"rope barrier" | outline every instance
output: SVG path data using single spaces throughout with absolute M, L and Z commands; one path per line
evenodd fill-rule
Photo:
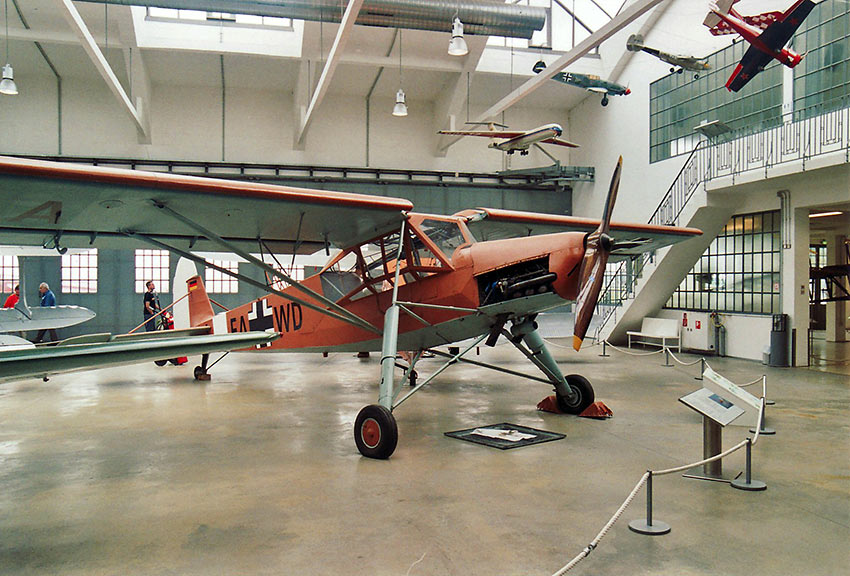
M 619 508 L 589 544 L 584 549 L 565 565 L 553 574 L 553 576 L 562 576 L 574 567 L 590 554 L 607 534 L 636 496 L 640 489 L 644 487 L 652 476 L 662 476 L 684 471 L 722 459 L 747 446 L 747 484 L 749 484 L 750 464 L 749 460 L 750 450 L 757 442 L 759 438 L 764 415 L 765 405 L 766 376 L 762 376 L 748 386 L 761 380 L 763 384 L 763 394 L 760 400 L 759 414 L 757 420 L 760 424 L 755 430 L 755 434 L 752 440 L 748 438 L 719 454 L 693 463 L 657 471 L 646 471 Z M 647 510 L 651 510 L 650 503 Z M 652 498 L 648 495 L 648 501 Z M 705 360 L 702 358 L 697 362 Z
M 704 358 L 700 358 L 694 361 L 695 362 L 686 363 L 678 359 L 673 353 L 674 352 L 668 350 L 669 355 L 673 358 L 673 360 L 683 366 L 692 366 L 696 364 L 704 361 Z
M 555 576 L 561 576 L 571 569 L 590 554 L 598 545 L 598 544 L 635 498 L 640 489 L 644 486 L 650 474 L 651 473 L 647 472 L 644 474 L 620 507 L 593 540 L 575 557 L 563 567 L 552 575 Z
M 648 356 L 663 353 L 664 348 L 654 351 L 650 352 L 638 353 L 631 352 L 626 349 L 613 345 L 609 341 L 605 340 L 606 345 L 625 354 L 633 356 Z

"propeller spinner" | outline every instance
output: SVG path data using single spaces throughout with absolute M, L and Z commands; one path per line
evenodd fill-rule
M 622 156 L 620 156 L 610 184 L 602 219 L 598 228 L 585 237 L 585 251 L 580 270 L 580 289 L 576 301 L 576 312 L 573 342 L 573 346 L 576 351 L 580 350 L 584 338 L 587 332 L 601 289 L 607 262 L 610 254 L 614 247 L 614 240 L 608 235 L 611 217 L 619 186 L 622 164 Z

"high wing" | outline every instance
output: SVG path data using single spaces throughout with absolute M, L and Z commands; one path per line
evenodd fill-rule
M 497 131 L 438 131 L 438 134 L 445 135 L 472 136 L 495 138 L 505 138 L 509 139 L 523 136 L 528 133 L 524 131 L 504 131 L 501 130 Z
M 477 240 L 482 241 L 572 231 L 591 233 L 599 227 L 600 220 L 557 215 L 488 208 L 480 208 L 461 212 L 455 215 L 466 217 L 468 227 Z M 692 228 L 618 223 L 612 221 L 609 234 L 616 242 L 609 261 L 621 260 L 641 253 L 658 249 L 703 234 L 700 230 Z
M 772 56 L 762 51 L 755 46 L 751 45 L 746 52 L 741 61 L 734 70 L 727 81 L 726 86 L 729 91 L 737 92 L 747 84 L 754 76 L 760 72 L 770 63 L 773 58 Z
M 256 252 L 260 238 L 272 252 L 291 253 L 296 246 L 300 253 L 312 253 L 328 244 L 347 247 L 398 227 L 412 203 L 405 199 L 294 188 L 268 184 L 80 165 L 0 156 L 0 188 L 4 204 L 0 217 L 0 237 L 8 244 L 72 247 L 130 247 L 139 245 L 137 240 L 129 240 L 128 233 L 139 233 L 185 249 L 214 250 L 216 246 L 190 227 L 175 214 L 215 230 L 216 234 L 240 248 Z
M 267 344 L 278 338 L 279 334 L 275 332 L 247 332 L 224 334 L 198 334 L 209 330 L 205 327 L 180 331 L 156 332 L 117 336 L 106 334 L 89 335 L 64 341 L 55 346 L 37 347 L 31 346 L 0 346 L 0 382 L 31 377 L 46 377 L 53 374 L 131 364 L 176 357 L 234 350 Z M 29 344 L 20 338 L 21 344 Z M 6 343 L 11 343 L 7 336 Z

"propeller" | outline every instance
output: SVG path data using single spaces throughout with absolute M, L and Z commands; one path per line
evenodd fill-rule
M 574 349 L 578 351 L 587 332 L 601 289 L 607 262 L 610 254 L 614 247 L 614 240 L 608 235 L 611 217 L 619 186 L 622 164 L 622 155 L 618 161 L 609 188 L 602 219 L 598 228 L 585 237 L 585 253 L 581 264 L 580 273 L 579 293 L 576 299 L 576 311 L 573 344 Z

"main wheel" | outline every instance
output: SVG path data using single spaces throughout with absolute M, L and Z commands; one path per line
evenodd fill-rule
M 166 360 L 157 360 L 153 362 L 158 366 L 165 366 L 168 361 Z
M 206 373 L 206 371 L 200 366 L 196 366 L 194 369 L 193 373 L 194 377 L 196 380 L 200 380 L 202 375 Z
M 607 106 L 609 101 L 607 95 L 604 95 L 601 101 L 601 105 L 604 107 Z
M 356 419 L 354 433 L 356 445 L 361 454 L 369 458 L 382 459 L 388 459 L 396 448 L 398 437 L 397 423 L 391 411 L 386 407 L 379 405 L 368 405 L 361 410 Z
M 579 414 L 594 402 L 595 396 L 592 386 L 586 378 L 578 374 L 566 375 L 566 380 L 571 389 L 576 395 L 575 399 L 571 402 L 566 398 L 556 393 L 556 398 L 559 409 L 563 412 L 570 414 Z

